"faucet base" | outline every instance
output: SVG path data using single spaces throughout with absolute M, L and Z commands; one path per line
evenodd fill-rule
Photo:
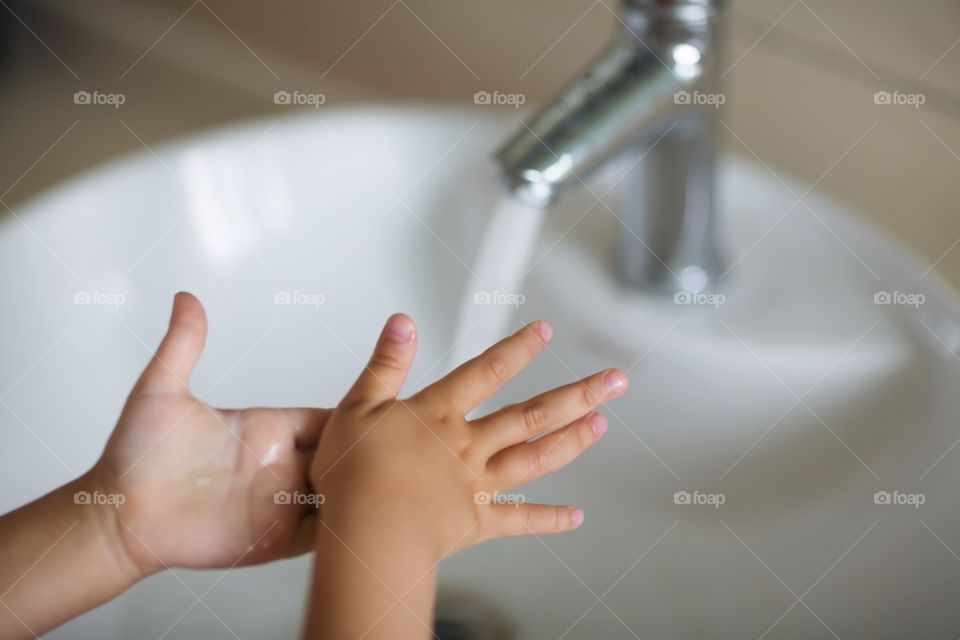
M 647 141 L 636 146 L 634 152 L 640 160 L 627 159 L 633 164 L 621 183 L 621 221 L 625 229 L 620 235 L 620 263 L 623 277 L 636 288 L 668 294 L 680 292 L 698 293 L 713 290 L 722 271 L 722 264 L 716 244 L 716 224 L 714 212 L 716 155 L 711 115 L 698 116 L 658 126 Z

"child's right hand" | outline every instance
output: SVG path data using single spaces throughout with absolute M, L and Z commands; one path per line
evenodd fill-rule
M 434 560 L 487 540 L 507 536 L 564 532 L 580 526 L 584 514 L 576 507 L 533 504 L 499 504 L 487 499 L 496 492 L 516 487 L 566 466 L 600 438 L 608 423 L 592 409 L 626 392 L 627 376 L 615 369 L 604 371 L 471 421 L 465 417 L 531 362 L 553 335 L 545 322 L 534 322 L 407 400 L 397 398 L 416 351 L 416 328 L 408 316 L 396 315 L 388 321 L 367 367 L 330 418 L 310 470 L 313 485 L 325 498 L 322 517 L 324 527 L 348 547 L 361 549 L 367 546 L 355 538 L 387 532 L 403 551 Z

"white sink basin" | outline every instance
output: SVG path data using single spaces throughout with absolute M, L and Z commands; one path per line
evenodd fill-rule
M 960 454 L 954 417 L 960 415 L 960 306 L 952 290 L 905 252 L 816 194 L 790 209 L 802 187 L 783 184 L 763 168 L 730 159 L 722 168 L 725 250 L 735 266 L 724 279 L 722 306 L 680 305 L 635 294 L 616 284 L 612 255 L 619 223 L 600 205 L 564 234 L 594 202 L 584 190 L 550 214 L 515 323 L 543 316 L 557 328 L 551 350 L 498 398 L 507 402 L 609 365 L 631 369 L 631 392 L 608 408 L 612 428 L 603 441 L 566 471 L 522 490 L 528 499 L 579 503 L 588 521 L 573 535 L 496 542 L 461 554 L 441 565 L 442 604 L 462 598 L 491 610 L 509 638 L 858 638 L 951 637 L 960 627 L 960 548 Z M 355 109 L 223 131 L 125 158 L 65 185 L 0 221 L 0 327 L 1 511 L 13 508 L 85 470 L 97 457 L 130 386 L 164 329 L 172 294 L 182 288 L 198 293 L 211 316 L 208 349 L 194 377 L 195 392 L 217 405 L 331 405 L 355 377 L 387 314 L 403 309 L 419 320 L 422 347 L 411 381 L 418 386 L 443 373 L 477 240 L 498 196 L 489 154 L 514 124 L 479 111 L 410 107 Z M 115 601 L 54 632 L 51 637 L 233 638 L 296 637 L 305 593 L 308 561 L 300 560 L 226 573 L 176 571 L 210 608 L 203 607 L 172 574 L 157 575 Z M 920 307 L 874 304 L 879 290 L 926 296 Z M 923 494 L 923 506 L 874 504 L 877 491 Z M 721 494 L 722 506 L 675 504 L 674 493 Z

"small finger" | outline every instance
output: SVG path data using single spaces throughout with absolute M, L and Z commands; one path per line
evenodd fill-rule
M 344 403 L 375 405 L 394 399 L 399 393 L 414 359 L 417 341 L 416 326 L 410 318 L 403 314 L 395 314 L 387 321 L 368 364 L 344 399 Z
M 502 340 L 478 356 L 461 365 L 448 375 L 425 389 L 419 395 L 438 395 L 443 397 L 459 412 L 465 415 L 475 408 L 526 367 L 543 348 L 552 336 L 552 329 L 545 321 L 535 321 L 516 333 Z
M 625 393 L 629 383 L 624 373 L 616 369 L 611 369 L 543 393 L 525 402 L 505 407 L 499 411 L 479 419 L 473 423 L 482 431 L 489 451 L 495 452 L 538 436 L 573 422 L 598 406 Z
M 489 506 L 490 511 L 488 515 L 490 522 L 488 528 L 493 538 L 529 535 L 538 535 L 560 533 L 576 529 L 583 523 L 584 517 L 583 511 L 574 506 L 563 506 L 536 504 L 500 504 Z
M 502 451 L 493 457 L 488 464 L 488 469 L 492 475 L 494 484 L 499 488 L 516 487 L 558 470 L 568 465 L 599 440 L 607 430 L 608 424 L 604 416 L 598 413 L 592 413 L 575 422 L 534 441 L 513 446 Z

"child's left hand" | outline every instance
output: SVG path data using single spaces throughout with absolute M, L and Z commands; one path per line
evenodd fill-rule
M 94 505 L 117 544 L 119 557 L 139 578 L 168 567 L 212 568 L 261 563 L 306 552 L 311 548 L 317 509 L 309 504 L 291 504 L 286 497 L 309 493 L 306 469 L 330 411 L 325 409 L 270 409 L 224 410 L 212 408 L 190 394 L 187 379 L 202 354 L 207 330 L 205 311 L 198 300 L 187 292 L 176 295 L 169 331 L 131 393 L 117 425 L 100 460 L 84 478 L 91 493 L 122 496 L 120 507 Z

